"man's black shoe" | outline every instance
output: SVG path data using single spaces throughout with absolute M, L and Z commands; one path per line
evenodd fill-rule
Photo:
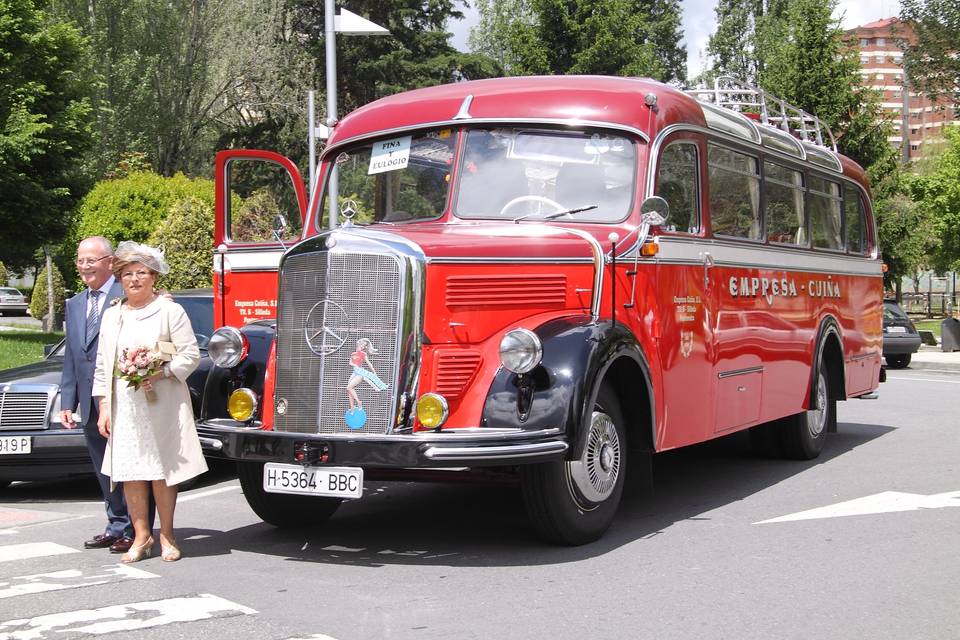
M 95 536 L 91 539 L 84 542 L 84 547 L 88 549 L 101 548 L 106 548 L 111 546 L 119 540 L 119 537 L 106 534 L 101 534 Z
M 121 537 L 112 544 L 109 549 L 110 553 L 126 553 L 131 547 L 133 542 L 133 538 L 127 537 Z

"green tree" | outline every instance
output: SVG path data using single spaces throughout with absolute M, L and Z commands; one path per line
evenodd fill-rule
M 909 192 L 919 209 L 931 219 L 938 244 L 931 253 L 931 267 L 941 273 L 948 270 L 960 271 L 960 131 L 955 128 L 947 128 L 945 132 L 947 143 L 937 155 L 930 159 L 925 171 L 910 178 L 908 186 Z
M 160 285 L 170 290 L 205 287 L 212 286 L 212 272 L 211 268 L 214 224 L 214 211 L 210 203 L 194 196 L 188 196 L 174 203 L 166 217 L 149 237 L 148 243 L 153 246 L 162 247 L 170 269 L 169 273 L 161 277 Z
M 78 160 L 93 141 L 91 107 L 86 95 L 87 72 L 86 67 L 87 55 L 83 40 L 77 30 L 67 24 L 51 21 L 33 0 L 4 0 L 0 5 L 0 195 L 0 256 L 10 268 L 17 270 L 32 266 L 34 252 L 42 245 L 60 241 L 66 232 L 70 211 L 89 183 Z
M 36 279 L 29 308 L 31 316 L 40 320 L 48 314 L 48 302 L 47 271 L 45 266 Z M 52 272 L 54 299 L 54 308 L 56 316 L 62 314 L 64 310 L 65 289 L 63 276 L 54 264 Z
M 675 0 L 610 0 L 600 3 L 586 0 L 477 0 L 481 23 L 471 31 L 470 42 L 473 48 L 496 59 L 510 75 L 551 74 L 597 74 L 631 76 L 649 76 L 662 81 L 682 81 L 686 75 L 686 52 L 681 40 L 679 3 Z
M 0 285 L 6 285 L 8 281 L 8 273 L 6 268 L 2 261 L 0 261 Z
M 951 96 L 955 102 L 960 102 L 960 39 L 960 4 L 955 0 L 901 0 L 901 21 L 910 23 L 916 35 L 916 42 L 906 47 L 904 53 L 904 65 L 911 83 L 932 97 Z

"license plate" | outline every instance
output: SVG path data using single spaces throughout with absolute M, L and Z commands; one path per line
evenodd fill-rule
M 906 327 L 898 326 L 892 326 L 888 327 L 888 332 L 891 333 L 906 333 L 907 331 Z
M 363 489 L 363 469 L 347 467 L 311 467 L 274 463 L 264 464 L 263 486 L 264 491 L 271 493 L 299 494 L 343 498 L 361 498 Z
M 31 438 L 28 436 L 4 436 L 0 438 L 0 455 L 17 454 L 31 454 Z

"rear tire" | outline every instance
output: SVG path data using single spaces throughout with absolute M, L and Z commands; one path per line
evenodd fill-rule
M 901 369 L 905 368 L 910 364 L 912 356 L 911 354 L 904 354 L 900 355 L 895 355 L 885 356 L 888 367 L 892 369 Z
M 627 469 L 627 442 L 623 419 L 617 398 L 609 386 L 603 385 L 600 390 L 593 410 L 585 418 L 583 452 L 578 460 L 560 460 L 520 467 L 523 494 L 529 517 L 540 536 L 551 542 L 564 545 L 580 545 L 594 541 L 601 537 L 613 521 L 622 495 Z
M 302 527 L 320 524 L 330 518 L 341 504 L 342 500 L 338 498 L 315 497 L 268 493 L 263 490 L 263 462 L 237 462 L 238 475 L 244 496 L 252 510 L 265 522 L 280 528 Z
M 811 409 L 785 418 L 781 430 L 781 445 L 784 456 L 791 459 L 808 460 L 818 457 L 822 450 L 829 430 L 836 430 L 836 401 L 829 398 L 829 380 L 826 364 L 821 362 Z

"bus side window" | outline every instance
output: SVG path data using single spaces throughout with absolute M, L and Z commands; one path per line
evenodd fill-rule
M 668 145 L 662 153 L 658 167 L 657 186 L 657 194 L 667 200 L 669 207 L 669 215 L 667 221 L 662 226 L 663 230 L 697 234 L 700 228 L 699 203 L 699 183 L 698 179 L 699 167 L 696 144 L 688 142 L 679 142 Z
M 810 176 L 809 181 L 811 231 L 814 247 L 842 251 L 844 248 L 841 209 L 840 184 L 815 176 Z
M 767 239 L 770 242 L 806 246 L 806 225 L 804 203 L 803 173 L 769 162 L 765 162 L 763 187 L 765 199 L 765 215 Z
M 762 240 L 760 210 L 760 183 L 758 165 L 758 160 L 754 157 L 709 143 L 708 150 L 710 218 L 713 234 L 756 240 Z
M 858 189 L 848 184 L 844 184 L 844 198 L 846 241 L 847 251 L 852 254 L 865 254 L 866 245 L 864 236 L 865 228 L 864 220 L 865 212 L 860 197 Z

